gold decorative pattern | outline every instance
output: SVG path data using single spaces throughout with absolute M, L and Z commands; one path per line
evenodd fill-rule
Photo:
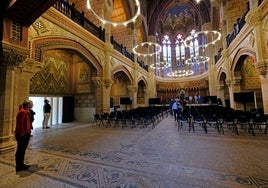
M 70 91 L 68 81 L 68 69 L 65 62 L 61 60 L 56 59 L 52 57 L 45 57 L 44 61 L 45 65 L 44 67 L 41 71 L 34 75 L 34 76 L 31 80 L 30 89 L 30 93 L 35 94 L 66 94 L 70 93 Z

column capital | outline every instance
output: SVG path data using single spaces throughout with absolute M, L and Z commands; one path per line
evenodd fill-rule
M 265 61 L 259 61 L 255 63 L 255 67 L 259 75 L 264 76 L 262 77 L 266 77 L 266 76 L 268 72 L 268 60 L 263 60 Z
M 216 90 L 218 91 L 224 88 L 224 84 L 218 84 L 220 85 L 216 85 Z
M 250 25 L 254 27 L 261 25 L 261 21 L 262 19 L 260 9 L 259 7 L 254 7 L 252 8 L 251 8 L 249 12 L 247 14 L 245 18 L 246 22 Z
M 224 58 L 229 58 L 230 56 L 229 50 L 228 49 L 224 49 L 224 51 L 223 49 L 221 53 L 223 57 Z
M 106 87 L 106 88 L 111 87 L 111 86 L 113 82 L 111 79 L 104 79 L 102 83 L 102 85 Z
M 92 77 L 92 79 L 94 86 L 98 88 L 102 86 L 102 77 Z
M 1 57 L 1 62 L 0 67 L 3 68 L 9 68 L 13 67 L 13 68 L 17 66 L 21 63 L 27 58 L 29 54 L 29 50 L 27 49 L 25 49 L 3 43 L 3 57 Z
M 127 86 L 128 90 L 132 93 L 133 93 L 137 92 L 138 88 L 137 86 Z
M 233 86 L 237 85 L 237 86 L 241 84 L 241 82 L 242 78 L 240 77 L 234 77 L 232 80 L 232 85 L 235 85 Z
M 110 43 L 105 43 L 104 48 L 105 52 L 107 52 L 111 53 L 113 50 L 113 45 Z
M 231 79 L 225 79 L 225 82 L 228 87 L 231 87 L 231 83 L 232 83 Z
M 44 64 L 40 62 L 35 61 L 35 60 L 30 58 L 26 58 L 25 60 L 16 67 L 16 69 L 23 71 L 25 73 L 30 73 L 31 75 L 32 77 L 34 72 L 35 73 L 41 70 L 44 66 Z
M 225 79 L 225 82 L 228 87 L 235 86 L 239 86 L 241 83 L 242 78 L 240 77 L 236 77 L 232 79 Z

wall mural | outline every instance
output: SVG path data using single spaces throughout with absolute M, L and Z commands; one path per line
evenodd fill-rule
M 248 90 L 251 89 L 256 89 L 261 88 L 261 85 L 259 77 L 257 72 L 255 68 L 255 61 L 253 57 L 249 56 L 244 60 L 244 62 L 242 68 L 242 73 L 244 82 L 243 83 L 244 88 Z
M 44 61 L 45 66 L 44 67 L 41 71 L 36 73 L 30 81 L 30 93 L 33 94 L 66 94 L 70 92 L 69 90 L 68 77 L 68 68 L 66 63 L 62 60 L 61 60 L 49 56 L 45 57 L 43 63 Z

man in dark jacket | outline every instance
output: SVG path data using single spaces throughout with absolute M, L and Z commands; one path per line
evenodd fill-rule
M 43 129 L 51 128 L 48 126 L 48 121 L 50 117 L 51 111 L 51 107 L 48 100 L 46 98 L 44 101 L 43 111 L 44 113 L 43 125 Z

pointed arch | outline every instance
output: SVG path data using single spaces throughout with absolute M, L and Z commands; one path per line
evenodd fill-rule
M 91 63 L 91 67 L 92 65 L 97 71 L 97 76 L 102 76 L 103 70 L 101 64 L 93 54 L 85 47 L 76 41 L 69 39 L 61 37 L 51 37 L 49 38 L 43 38 L 35 40 L 32 43 L 32 51 L 31 57 L 37 61 L 41 62 L 43 58 L 43 54 L 45 51 L 58 49 L 65 50 L 71 50 L 75 51 L 76 54 L 80 54 L 82 58 L 84 58 L 86 63 Z
M 241 69 L 242 65 L 242 63 L 247 56 L 250 56 L 255 58 L 256 60 L 256 51 L 252 48 L 248 48 L 248 47 L 246 48 L 240 48 L 235 55 L 233 59 L 233 61 L 231 65 L 231 72 L 232 76 L 235 76 L 235 72 L 239 71 Z
M 132 86 L 133 82 L 133 78 L 130 72 L 126 67 L 122 65 L 119 65 L 114 67 L 113 68 L 111 76 L 112 74 L 112 78 L 116 73 L 121 71 L 124 72 L 130 81 Z
M 146 87 L 148 87 L 148 83 L 145 77 L 143 76 L 141 76 L 137 81 L 138 84 L 140 81 L 143 81 Z
M 225 74 L 227 77 L 228 73 L 227 75 L 227 71 L 228 70 L 224 69 L 224 67 L 221 67 L 219 71 L 218 70 L 217 81 L 219 82 L 219 84 L 222 78 L 222 74 Z

